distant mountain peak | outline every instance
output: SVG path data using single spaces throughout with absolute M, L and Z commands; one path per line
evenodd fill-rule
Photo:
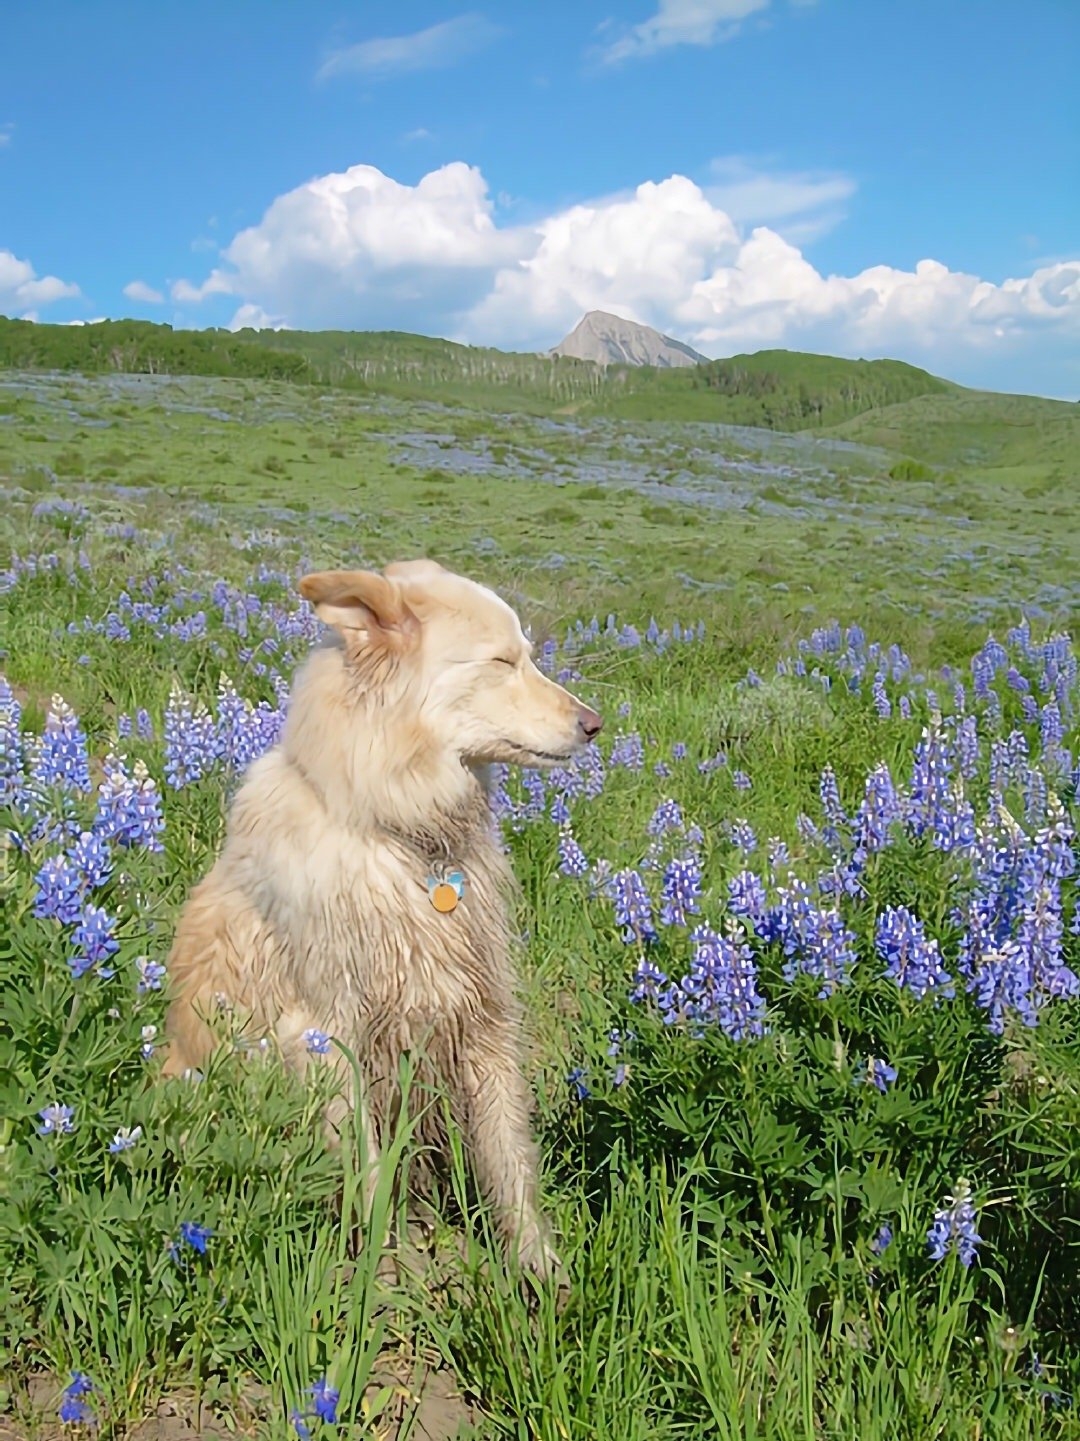
M 622 364 L 663 368 L 692 366 L 707 362 L 707 358 L 686 345 L 651 328 L 599 310 L 594 310 L 585 314 L 571 332 L 552 350 L 551 354 L 591 361 L 599 365 Z

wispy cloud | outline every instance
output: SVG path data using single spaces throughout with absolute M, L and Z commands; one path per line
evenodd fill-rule
M 688 45 L 707 47 L 733 39 L 748 18 L 769 8 L 772 0 L 658 0 L 657 12 L 599 47 L 598 58 L 610 66 L 631 59 L 648 57 L 670 47 Z M 606 33 L 613 32 L 614 26 L 609 20 L 602 29 Z M 815 0 L 791 0 L 798 4 L 812 4 Z
M 140 279 L 135 279 L 123 287 L 123 294 L 129 299 L 139 303 L 148 304 L 160 304 L 164 302 L 164 295 Z
M 11 144 L 13 138 L 14 124 L 9 122 L 0 126 L 0 150 Z
M 434 139 L 432 132 L 425 127 L 421 126 L 406 132 L 401 137 L 403 142 L 412 143 Z
M 760 159 L 734 155 L 714 159 L 709 166 L 710 180 L 703 188 L 710 201 L 726 213 L 740 226 L 769 224 L 793 244 L 805 245 L 827 233 L 845 218 L 847 202 L 856 192 L 856 183 L 851 176 L 835 171 L 787 171 L 776 167 L 770 158 Z
M 452 66 L 487 45 L 504 32 L 479 12 L 470 12 L 408 35 L 375 38 L 333 51 L 318 70 L 316 79 L 320 81 L 340 75 L 356 74 L 370 80 L 385 79 L 397 75 Z

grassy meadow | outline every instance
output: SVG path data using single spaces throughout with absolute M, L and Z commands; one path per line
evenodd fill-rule
M 753 427 L 710 387 L 642 375 L 619 397 L 583 372 L 575 395 L 523 365 L 510 384 L 467 369 L 433 379 L 422 343 L 412 376 L 335 385 L 303 377 L 0 371 L 0 806 L 6 838 L 0 893 L 0 1437 L 540 1438 L 544 1441 L 1015 1441 L 1080 1436 L 1080 951 L 1075 846 L 1080 677 L 1070 634 L 1080 595 L 1080 407 L 898 379 L 903 396 L 794 432 Z M 522 887 L 522 963 L 545 1197 L 567 1270 L 567 1301 L 508 1278 L 459 1153 L 432 1214 L 409 1225 L 396 1278 L 347 1244 L 357 1184 L 348 1156 L 323 1149 L 318 1074 L 307 1089 L 257 1050 L 219 1056 L 202 1081 L 157 1084 L 170 929 L 188 888 L 212 862 L 238 773 L 277 734 L 292 672 L 319 630 L 293 587 L 302 571 L 423 554 L 500 588 L 530 627 L 543 663 L 607 718 L 597 757 L 544 777 L 508 771 L 495 802 Z M 393 1148 L 403 1179 L 415 1158 L 406 1117 Z

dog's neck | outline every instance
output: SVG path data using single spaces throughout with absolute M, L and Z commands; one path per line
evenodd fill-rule
M 464 802 L 453 810 L 435 812 L 408 827 L 387 819 L 376 819 L 376 826 L 385 837 L 411 852 L 429 868 L 461 863 L 463 858 L 475 850 L 477 843 L 492 833 L 493 821 L 486 791 L 478 780 Z

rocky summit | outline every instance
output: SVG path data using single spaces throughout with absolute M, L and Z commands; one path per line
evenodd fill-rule
M 620 364 L 666 368 L 692 366 L 706 362 L 707 358 L 686 345 L 651 328 L 602 311 L 587 312 L 574 329 L 552 350 L 552 354 L 592 361 L 601 366 Z

